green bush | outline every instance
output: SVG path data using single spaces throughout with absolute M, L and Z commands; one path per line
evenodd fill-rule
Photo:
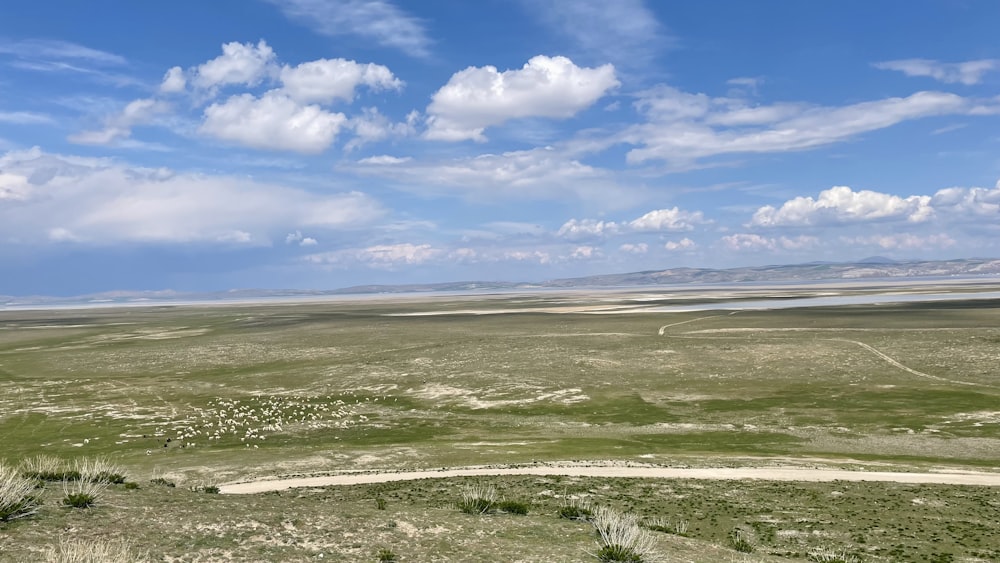
M 385 548 L 381 548 L 378 552 L 377 556 L 380 563 L 395 563 L 397 560 L 397 556 L 391 549 Z
M 377 497 L 375 500 L 377 510 L 386 510 L 386 507 L 387 503 L 385 499 L 381 497 Z
M 575 499 L 569 501 L 559 508 L 558 515 L 561 518 L 573 520 L 589 520 L 592 516 L 592 512 L 586 504 Z
M 610 563 L 614 562 L 637 563 L 642 563 L 643 558 L 630 547 L 618 545 L 605 545 L 599 549 L 596 555 L 601 562 Z
M 525 502 L 513 500 L 503 500 L 497 504 L 497 507 L 500 511 L 512 514 L 521 515 L 526 515 L 529 511 L 529 504 Z
M 134 482 L 125 482 L 123 487 L 127 490 L 136 490 L 140 489 L 140 487 L 138 483 Z

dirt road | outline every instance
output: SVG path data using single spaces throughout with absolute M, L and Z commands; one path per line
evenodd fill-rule
M 802 467 L 683 468 L 640 466 L 567 466 L 548 465 L 538 466 L 457 468 L 431 471 L 353 473 L 300 478 L 274 479 L 219 485 L 222 494 L 252 494 L 296 488 L 367 484 L 437 478 L 476 476 L 532 475 L 545 476 L 549 475 L 617 478 L 658 478 L 681 479 L 794 481 L 815 482 L 846 481 L 869 481 L 901 483 L 1000 486 L 1000 472 L 940 472 L 914 473 L 806 468 Z

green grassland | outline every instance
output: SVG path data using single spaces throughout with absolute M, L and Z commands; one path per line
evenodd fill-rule
M 141 490 L 111 490 L 108 506 L 77 513 L 47 502 L 38 516 L 8 524 L 0 532 L 0 560 L 19 560 L 63 529 L 97 536 L 120 518 L 157 560 L 312 560 L 322 551 L 335 560 L 372 560 L 383 542 L 407 561 L 588 561 L 597 547 L 584 525 L 554 518 L 560 494 L 595 495 L 629 511 L 690 521 L 690 538 L 662 537 L 678 560 L 730 561 L 724 534 L 735 525 L 753 526 L 768 543 L 752 557 L 804 559 L 812 548 L 846 547 L 872 561 L 999 561 L 1000 507 L 997 490 L 969 487 L 848 484 L 712 483 L 583 479 L 495 478 L 489 482 L 539 506 L 529 516 L 493 515 L 474 519 L 454 509 L 460 479 L 234 497 L 192 493 L 185 486 L 273 475 L 361 469 L 409 469 L 569 460 L 607 460 L 697 466 L 791 463 L 906 470 L 944 467 L 996 471 L 1000 456 L 1000 301 L 969 296 L 966 300 L 742 311 L 616 312 L 608 308 L 635 306 L 632 293 L 547 295 L 453 296 L 328 302 L 0 312 L 0 456 L 10 464 L 41 453 L 68 459 L 104 455 L 127 467 Z M 699 303 L 687 296 L 643 301 L 649 307 Z M 179 482 L 176 490 L 144 484 L 156 474 Z M 746 300 L 756 295 L 725 293 L 703 301 Z M 392 511 L 375 511 L 373 497 L 386 496 Z M 800 298 L 804 290 L 793 288 L 768 297 Z

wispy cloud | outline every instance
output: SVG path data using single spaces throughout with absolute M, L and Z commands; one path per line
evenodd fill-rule
M 903 59 L 874 63 L 873 66 L 878 69 L 898 71 L 913 77 L 929 77 L 944 83 L 960 83 L 966 85 L 978 84 L 982 79 L 983 75 L 989 72 L 1000 70 L 1000 59 L 985 59 L 954 63 L 947 63 L 929 59 Z
M 19 239 L 25 243 L 72 242 L 99 245 L 126 243 L 186 243 L 267 245 L 284 238 L 286 233 L 299 231 L 322 234 L 365 226 L 385 213 L 378 202 L 359 192 L 329 192 L 317 194 L 293 187 L 253 180 L 246 177 L 176 172 L 166 168 L 153 169 L 129 166 L 103 159 L 91 159 L 50 154 L 37 148 L 0 154 L 0 199 L 17 200 L 17 206 L 0 206 L 0 240 Z
M 303 23 L 317 33 L 332 37 L 351 34 L 374 40 L 382 46 L 396 48 L 416 57 L 425 57 L 429 55 L 432 42 L 420 20 L 408 14 L 392 3 L 385 0 L 264 0 L 277 6 L 288 18 Z
M 30 39 L 16 41 L 0 40 L 0 54 L 12 55 L 22 59 L 31 60 L 77 60 L 105 66 L 123 65 L 127 63 L 126 59 L 119 55 L 66 41 L 43 39 Z
M 997 103 L 980 101 L 945 92 L 923 91 L 904 97 L 887 98 L 841 106 L 817 106 L 801 103 L 777 103 L 769 105 L 751 106 L 742 101 L 729 98 L 715 98 L 702 94 L 694 94 L 663 86 L 641 94 L 635 107 L 647 117 L 647 122 L 628 127 L 619 137 L 620 141 L 637 146 L 626 155 L 631 163 L 663 160 L 680 169 L 707 157 L 730 154 L 769 153 L 805 150 L 845 141 L 865 133 L 882 129 L 910 120 L 932 116 L 969 114 L 978 111 L 995 111 Z
M 48 115 L 32 112 L 17 111 L 13 112 L 6 112 L 0 111 L 0 123 L 27 124 L 47 124 L 54 123 L 54 120 Z
M 558 0 L 524 1 L 525 10 L 532 13 L 548 26 L 572 40 L 582 52 L 593 58 L 595 62 L 612 62 L 621 68 L 640 68 L 650 64 L 660 50 L 672 43 L 671 39 L 654 15 L 644 4 L 642 0 L 619 0 L 611 2 L 604 0 L 577 0 L 569 2 Z

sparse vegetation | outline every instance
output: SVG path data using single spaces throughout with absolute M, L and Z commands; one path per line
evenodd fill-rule
M 818 563 L 862 563 L 862 559 L 858 555 L 850 553 L 845 550 L 836 551 L 832 550 L 811 551 L 806 558 L 811 562 Z
M 56 546 L 49 546 L 45 552 L 45 560 L 49 563 L 142 563 L 148 560 L 147 557 L 137 552 L 128 540 L 111 540 L 68 538 L 61 538 Z
M 391 549 L 385 548 L 381 548 L 377 554 L 378 561 L 381 563 L 395 563 L 397 560 L 397 556 Z
M 166 556 L 217 560 L 229 549 L 236 560 L 303 560 L 311 557 L 306 545 L 324 544 L 327 560 L 370 560 L 381 546 L 407 545 L 403 560 L 424 561 L 437 552 L 452 560 L 506 560 L 516 549 L 523 560 L 569 561 L 597 555 L 587 501 L 646 517 L 640 524 L 663 547 L 685 554 L 684 561 L 768 561 L 774 556 L 883 563 L 898 561 L 1000 561 L 995 490 L 960 486 L 842 483 L 694 482 L 553 477 L 469 478 L 211 499 L 188 485 L 259 478 L 272 471 L 306 475 L 318 471 L 420 469 L 579 460 L 679 466 L 767 465 L 799 456 L 828 467 L 921 471 L 946 465 L 956 469 L 995 468 L 1000 439 L 995 353 L 1000 303 L 986 300 L 719 313 L 708 311 L 619 314 L 461 314 L 458 310 L 546 309 L 633 306 L 635 296 L 661 307 L 734 302 L 754 292 L 737 288 L 733 295 L 558 295 L 227 307 L 59 311 L 0 311 L 0 432 L 3 454 L 32 485 L 37 504 L 3 524 L 4 562 L 36 560 L 63 528 L 74 527 L 82 537 L 101 537 L 109 520 L 128 522 L 144 548 Z M 143 485 L 106 488 L 97 514 L 63 509 L 61 483 L 90 479 L 79 472 L 83 458 L 117 462 L 100 481 L 120 475 Z M 506 498 L 531 504 L 526 517 L 471 518 L 454 508 L 465 484 L 496 488 Z M 759 547 L 750 555 L 732 550 L 727 535 L 735 527 L 755 532 Z M 792 298 L 817 291 L 811 288 L 766 290 Z M 486 512 L 505 511 L 498 496 Z
M 379 510 L 386 510 L 387 504 L 387 500 L 381 497 L 377 497 L 375 500 L 376 508 Z
M 679 520 L 672 524 L 667 520 L 662 518 L 652 518 L 654 519 L 645 520 L 641 523 L 642 527 L 654 531 L 682 536 L 687 536 L 688 522 L 685 520 Z

